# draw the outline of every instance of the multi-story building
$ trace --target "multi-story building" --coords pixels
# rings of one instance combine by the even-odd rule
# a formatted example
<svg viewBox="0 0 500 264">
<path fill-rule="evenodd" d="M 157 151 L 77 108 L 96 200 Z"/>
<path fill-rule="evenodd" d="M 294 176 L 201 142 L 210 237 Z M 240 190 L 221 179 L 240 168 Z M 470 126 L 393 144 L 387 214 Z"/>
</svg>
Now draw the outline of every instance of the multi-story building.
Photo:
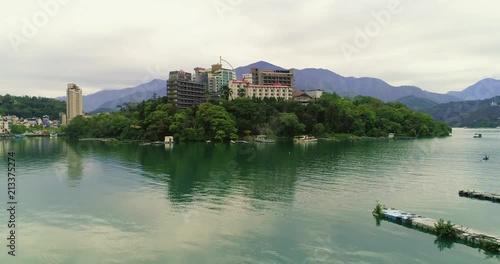
<svg viewBox="0 0 500 264">
<path fill-rule="evenodd" d="M 207 92 L 206 84 L 195 81 L 193 81 L 191 73 L 185 72 L 181 70 L 179 71 L 171 71 L 169 74 L 169 79 L 167 82 L 167 95 L 170 100 L 179 108 L 187 108 L 196 106 L 207 101 Z"/>
<path fill-rule="evenodd" d="M 295 88 L 295 84 L 294 73 L 293 69 L 287 70 L 271 70 L 260 68 L 250 68 L 250 72 L 252 75 L 252 83 L 260 85 L 272 85 L 278 83 L 282 85 L 291 87 L 293 89 Z"/>
<path fill-rule="evenodd" d="M 208 69 L 200 67 L 195 67 L 195 76 L 194 78 L 197 82 L 206 84 L 207 88 L 210 92 L 215 92 L 213 93 L 219 92 L 224 85 L 228 85 L 230 80 L 236 80 L 236 72 L 231 69 L 227 69 L 223 68 L 221 63 L 217 63 L 219 64 L 214 64 Z"/>
<path fill-rule="evenodd" d="M 66 123 L 69 124 L 73 118 L 77 117 L 75 116 L 83 115 L 83 112 L 82 91 L 76 84 L 72 83 L 71 83 L 67 85 L 66 111 L 66 116 L 67 120 Z"/>
<path fill-rule="evenodd" d="M 67 126 L 67 118 L 65 113 L 59 113 L 60 120 L 60 124 L 65 126 L 66 124 Z"/>
<path fill-rule="evenodd" d="M 271 85 L 267 85 L 253 84 L 249 81 L 245 80 L 233 80 L 229 82 L 229 87 L 231 91 L 229 100 L 235 99 L 239 97 L 248 97 L 253 98 L 253 97 L 262 99 L 265 98 L 275 98 L 277 99 L 282 98 L 288 100 L 292 98 L 293 89 L 289 86 L 284 85 L 277 83 Z"/>
<path fill-rule="evenodd" d="M 51 123 L 48 115 L 43 115 L 42 120 L 42 122 L 43 126 L 48 127 L 52 126 L 51 125 Z"/>
</svg>

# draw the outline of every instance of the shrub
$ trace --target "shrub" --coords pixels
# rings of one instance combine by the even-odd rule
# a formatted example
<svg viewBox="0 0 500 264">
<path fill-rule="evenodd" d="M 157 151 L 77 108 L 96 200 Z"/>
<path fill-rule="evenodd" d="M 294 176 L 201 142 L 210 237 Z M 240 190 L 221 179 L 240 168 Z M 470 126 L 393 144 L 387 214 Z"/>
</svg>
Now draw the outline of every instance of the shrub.
<svg viewBox="0 0 500 264">
<path fill-rule="evenodd" d="M 379 203 L 378 202 L 374 209 L 373 213 L 377 215 L 377 217 L 382 217 L 383 215 L 383 211 L 382 213 L 383 208 L 381 204 Z"/>
<path fill-rule="evenodd" d="M 454 226 L 449 219 L 446 223 L 443 219 L 439 219 L 438 222 L 437 222 L 434 224 L 436 233 L 439 238 L 456 238 L 457 234 L 457 230 L 452 226 Z"/>
</svg>

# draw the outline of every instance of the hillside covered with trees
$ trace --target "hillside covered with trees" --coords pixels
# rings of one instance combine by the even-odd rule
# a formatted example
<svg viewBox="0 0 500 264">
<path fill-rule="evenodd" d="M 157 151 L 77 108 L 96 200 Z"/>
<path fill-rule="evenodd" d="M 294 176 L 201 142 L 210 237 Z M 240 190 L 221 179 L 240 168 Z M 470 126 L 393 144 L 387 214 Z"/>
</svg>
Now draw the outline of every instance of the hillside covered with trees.
<svg viewBox="0 0 500 264">
<path fill-rule="evenodd" d="M 436 120 L 443 121 L 453 127 L 489 127 L 494 128 L 500 125 L 500 107 L 498 106 L 500 103 L 500 95 L 486 100 L 476 100 L 448 103 L 435 106 L 429 109 L 422 110 L 422 112 L 428 113 Z"/>
<path fill-rule="evenodd" d="M 4 96 L 0 95 L 0 115 L 15 115 L 18 117 L 28 118 L 35 117 L 41 117 L 44 115 L 49 115 L 50 119 L 59 119 L 59 112 L 66 112 L 66 103 L 52 98 L 21 96 L 12 96 L 8 94 Z"/>
<path fill-rule="evenodd" d="M 219 100 L 212 103 L 206 103 L 194 108 L 179 110 L 164 97 L 148 100 L 138 104 L 130 104 L 123 106 L 121 111 L 110 114 L 104 113 L 89 118 L 77 117 L 68 125 L 66 132 L 71 138 L 88 137 L 117 138 L 124 140 L 162 140 L 167 135 L 173 135 L 177 141 L 227 140 L 249 135 L 265 134 L 270 136 L 287 137 L 303 134 L 310 134 L 320 137 L 334 136 L 340 134 L 349 134 L 357 136 L 380 137 L 387 137 L 388 133 L 400 135 L 424 137 L 449 135 L 452 129 L 443 122 L 435 122 L 430 115 L 418 113 L 410 110 L 400 102 L 385 103 L 372 97 L 358 96 L 352 99 L 341 97 L 335 94 L 324 94 L 318 101 L 304 105 L 298 102 L 272 99 L 240 98 L 231 101 Z"/>
</svg>

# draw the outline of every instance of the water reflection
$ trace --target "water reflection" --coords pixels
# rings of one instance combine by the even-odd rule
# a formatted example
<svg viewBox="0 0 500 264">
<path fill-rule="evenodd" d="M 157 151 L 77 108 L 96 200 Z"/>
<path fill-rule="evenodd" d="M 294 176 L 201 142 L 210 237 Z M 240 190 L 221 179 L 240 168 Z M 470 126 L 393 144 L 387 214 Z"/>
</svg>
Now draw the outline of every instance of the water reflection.
<svg viewBox="0 0 500 264">
<path fill-rule="evenodd" d="M 454 246 L 454 241 L 449 239 L 437 238 L 434 240 L 434 244 L 436 245 L 440 252 L 446 249 L 452 249 L 456 246 Z"/>
</svg>

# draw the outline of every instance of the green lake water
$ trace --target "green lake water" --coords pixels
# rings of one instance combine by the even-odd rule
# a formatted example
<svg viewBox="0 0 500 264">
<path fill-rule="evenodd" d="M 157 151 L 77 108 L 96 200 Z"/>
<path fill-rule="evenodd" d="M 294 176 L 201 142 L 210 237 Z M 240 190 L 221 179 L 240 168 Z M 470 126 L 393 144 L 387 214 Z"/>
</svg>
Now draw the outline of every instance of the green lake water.
<svg viewBox="0 0 500 264">
<path fill-rule="evenodd" d="M 499 263 L 500 258 L 458 243 L 443 248 L 435 243 L 435 236 L 385 221 L 378 224 L 371 214 L 376 202 L 432 218 L 442 218 L 489 233 L 500 235 L 500 204 L 459 197 L 457 191 L 464 189 L 500 193 L 500 129 L 454 129 L 452 137 L 436 139 L 304 143 L 280 142 L 273 144 L 176 144 L 172 146 L 140 146 L 136 144 L 108 144 L 100 142 L 74 142 L 59 138 L 33 138 L 0 141 L 0 172 L 0 236 L 4 245 L 0 245 L 0 263 L 298 263 Z M 9 257 L 7 245 L 7 153 L 15 150 L 17 180 L 16 243 L 16 257 Z M 483 138 L 474 140 L 473 133 L 483 133 Z M 481 161 L 484 154 L 491 156 L 489 161 Z"/>
</svg>

